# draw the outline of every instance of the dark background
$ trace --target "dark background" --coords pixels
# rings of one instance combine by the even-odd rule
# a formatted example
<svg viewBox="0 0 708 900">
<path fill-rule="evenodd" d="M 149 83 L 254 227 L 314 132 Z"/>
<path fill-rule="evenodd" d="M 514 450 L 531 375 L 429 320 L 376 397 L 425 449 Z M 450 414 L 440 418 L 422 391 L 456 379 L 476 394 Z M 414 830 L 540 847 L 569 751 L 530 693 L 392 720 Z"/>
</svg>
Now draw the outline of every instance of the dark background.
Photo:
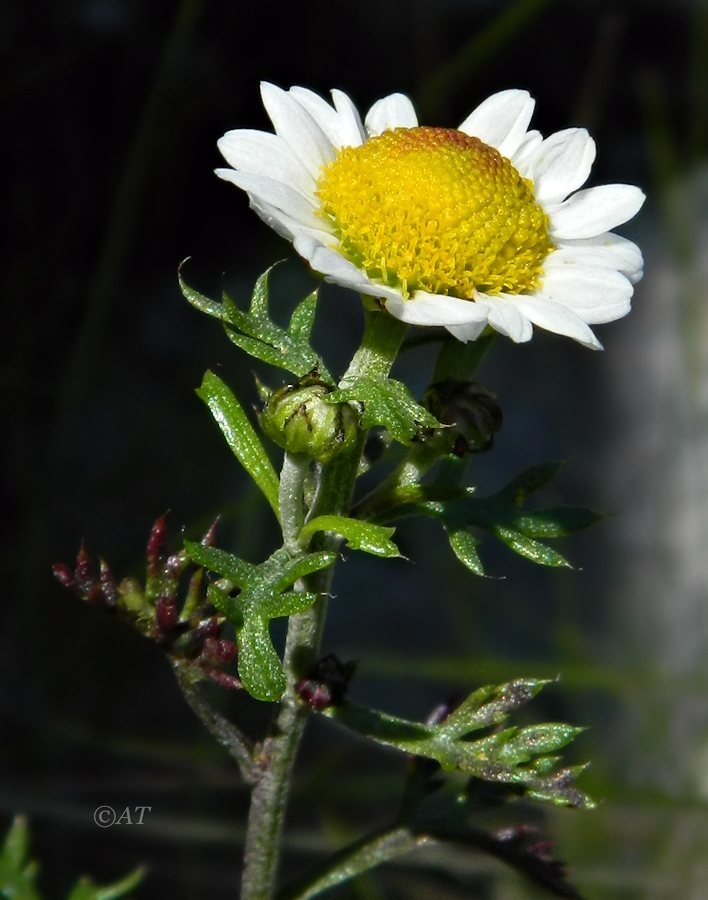
<svg viewBox="0 0 708 900">
<path fill-rule="evenodd" d="M 421 718 L 442 698 L 492 679 L 561 675 L 532 714 L 588 724 L 574 757 L 594 760 L 583 784 L 605 802 L 595 813 L 549 812 L 545 825 L 588 898 L 699 898 L 705 897 L 708 767 L 706 564 L 704 548 L 708 485 L 705 469 L 708 350 L 705 312 L 708 11 L 701 0 L 495 2 L 491 0 L 362 0 L 347 4 L 152 0 L 67 0 L 9 5 L 2 14 L 6 234 L 0 275 L 6 345 L 0 361 L 4 398 L 2 667 L 2 827 L 16 810 L 29 814 L 47 898 L 62 897 L 82 871 L 106 882 L 144 861 L 151 869 L 140 898 L 235 897 L 247 796 L 228 760 L 186 707 L 161 652 L 101 611 L 84 607 L 52 582 L 51 562 L 71 559 L 81 539 L 120 573 L 139 575 L 146 535 L 153 518 L 167 510 L 175 547 L 224 511 L 221 543 L 254 562 L 274 549 L 274 527 L 194 394 L 205 368 L 216 368 L 247 403 L 255 401 L 250 362 L 225 340 L 218 325 L 188 307 L 177 287 L 176 266 L 189 255 L 188 281 L 215 295 L 224 283 L 243 304 L 257 275 L 280 257 L 290 260 L 274 274 L 274 303 L 283 310 L 313 286 L 302 262 L 248 210 L 246 198 L 211 173 L 221 163 L 214 142 L 229 127 L 271 128 L 259 102 L 258 80 L 346 90 L 362 110 L 395 89 L 414 98 L 422 123 L 455 126 L 490 92 L 524 86 L 539 99 L 534 124 L 545 133 L 575 124 L 588 126 L 600 147 L 592 184 L 624 180 L 644 187 L 650 199 L 638 220 L 623 230 L 644 248 L 648 271 L 629 318 L 598 330 L 607 350 L 600 355 L 541 332 L 525 347 L 499 341 L 480 376 L 501 400 L 507 421 L 493 453 L 474 461 L 473 478 L 482 491 L 495 489 L 524 467 L 558 457 L 569 461 L 547 500 L 591 505 L 616 515 L 563 547 L 582 572 L 547 572 L 488 545 L 484 559 L 501 581 L 473 580 L 451 556 L 438 532 L 424 524 L 400 528 L 402 551 L 420 563 L 351 559 L 339 571 L 325 647 L 360 662 L 352 693 L 358 700 Z M 301 755 L 286 861 L 292 872 L 387 818 L 403 767 L 400 758 L 368 749 L 325 724 L 312 728 Z M 343 897 L 528 897 L 534 890 L 483 857 L 456 855 L 437 873 L 393 867 L 337 894 Z M 315 341 L 336 368 L 352 349 L 360 327 L 359 303 L 343 290 L 324 288 Z M 152 806 L 143 826 L 97 829 L 91 815 L 100 804 Z M 398 371 L 421 391 L 433 357 L 419 350 Z M 259 717 L 254 705 L 228 699 L 241 715 Z"/>
</svg>

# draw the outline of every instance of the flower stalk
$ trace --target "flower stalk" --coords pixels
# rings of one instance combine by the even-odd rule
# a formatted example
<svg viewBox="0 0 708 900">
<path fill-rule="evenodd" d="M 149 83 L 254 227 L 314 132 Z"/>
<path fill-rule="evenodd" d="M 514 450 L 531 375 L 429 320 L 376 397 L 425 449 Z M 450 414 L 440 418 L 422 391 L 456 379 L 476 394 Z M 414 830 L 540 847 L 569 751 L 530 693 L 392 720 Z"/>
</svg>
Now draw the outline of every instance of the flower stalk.
<svg viewBox="0 0 708 900">
<path fill-rule="evenodd" d="M 253 789 L 247 829 L 241 896 L 243 900 L 266 900 L 274 895 L 283 826 L 295 759 L 310 710 L 298 697 L 296 686 L 307 669 L 317 658 L 326 615 L 327 598 L 334 571 L 332 567 L 302 580 L 295 588 L 319 593 L 318 599 L 308 611 L 290 617 L 283 660 L 287 686 L 269 734 L 263 743 L 259 757 L 259 773 Z M 391 370 L 407 327 L 379 310 L 366 310 L 363 337 L 342 381 L 364 372 L 371 376 L 385 378 Z M 362 455 L 366 433 L 361 429 L 354 445 L 321 468 L 312 515 L 343 514 L 349 509 Z M 294 555 L 305 553 L 300 534 L 304 520 L 304 483 L 310 466 L 307 457 L 286 453 L 280 478 L 279 503 L 284 547 Z M 318 537 L 319 543 L 333 547 L 340 541 L 337 537 Z"/>
</svg>

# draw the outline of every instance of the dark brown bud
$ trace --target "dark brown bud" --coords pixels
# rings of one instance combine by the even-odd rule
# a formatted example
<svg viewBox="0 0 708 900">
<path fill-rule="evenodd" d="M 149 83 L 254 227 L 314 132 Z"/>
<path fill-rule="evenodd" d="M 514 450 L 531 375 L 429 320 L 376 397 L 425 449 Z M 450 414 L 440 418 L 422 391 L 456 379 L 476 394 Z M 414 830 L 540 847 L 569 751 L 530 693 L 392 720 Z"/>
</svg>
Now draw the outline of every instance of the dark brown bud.
<svg viewBox="0 0 708 900">
<path fill-rule="evenodd" d="M 450 378 L 428 387 L 424 399 L 425 405 L 441 423 L 450 426 L 451 452 L 459 456 L 467 452 L 481 452 L 492 447 L 494 434 L 500 430 L 503 420 L 502 411 L 496 400 L 495 395 L 476 382 L 462 382 Z"/>
<path fill-rule="evenodd" d="M 302 701 L 316 711 L 341 703 L 346 694 L 349 682 L 356 667 L 356 662 L 343 663 L 333 654 L 328 654 L 320 660 L 296 686 L 296 692 Z"/>
</svg>

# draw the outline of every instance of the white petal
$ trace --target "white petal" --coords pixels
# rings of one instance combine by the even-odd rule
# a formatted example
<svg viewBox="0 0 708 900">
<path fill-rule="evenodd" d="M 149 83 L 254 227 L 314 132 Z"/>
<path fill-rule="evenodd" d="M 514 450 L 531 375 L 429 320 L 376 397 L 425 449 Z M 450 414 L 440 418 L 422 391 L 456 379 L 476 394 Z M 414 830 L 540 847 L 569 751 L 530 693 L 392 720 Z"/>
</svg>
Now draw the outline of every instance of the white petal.
<svg viewBox="0 0 708 900">
<path fill-rule="evenodd" d="M 463 324 L 481 321 L 486 322 L 486 310 L 474 301 L 466 300 L 447 296 L 431 294 L 423 291 L 418 291 L 410 298 L 405 300 L 399 296 L 386 302 L 386 308 L 395 317 L 407 323 L 416 325 L 443 326 Z"/>
<path fill-rule="evenodd" d="M 549 331 L 572 338 L 588 348 L 600 350 L 602 346 L 590 328 L 576 313 L 557 302 L 546 299 L 529 296 L 507 297 L 505 301 L 515 304 L 520 312 L 535 325 Z"/>
<path fill-rule="evenodd" d="M 513 304 L 508 303 L 505 298 L 485 296 L 485 300 L 489 306 L 488 321 L 491 326 L 517 343 L 529 341 L 533 332 L 531 321 Z"/>
<path fill-rule="evenodd" d="M 569 308 L 588 324 L 602 323 L 616 320 L 629 312 L 633 287 L 626 277 L 613 269 L 594 267 L 568 266 L 561 263 L 555 265 L 553 253 L 545 263 L 542 284 L 537 295 L 554 301 Z"/>
<path fill-rule="evenodd" d="M 274 85 L 264 82 L 261 86 L 261 93 L 264 105 L 273 123 L 276 132 L 286 143 L 312 176 L 316 179 L 322 167 L 334 157 L 334 148 L 332 142 L 312 116 L 294 97 Z"/>
<path fill-rule="evenodd" d="M 311 267 L 316 271 L 325 276 L 326 280 L 365 294 L 376 297 L 395 297 L 399 296 L 398 292 L 391 288 L 372 282 L 364 271 L 359 269 L 352 263 L 341 255 L 338 250 L 330 246 L 321 245 L 315 248 L 309 259 Z"/>
<path fill-rule="evenodd" d="M 277 135 L 261 131 L 244 129 L 230 131 L 223 135 L 216 144 L 226 160 L 233 168 L 250 174 L 263 175 L 287 184 L 307 197 L 312 197 L 315 190 L 315 182 L 290 149 Z"/>
<path fill-rule="evenodd" d="M 576 258 L 590 265 L 597 264 L 616 269 L 626 276 L 633 284 L 641 279 L 643 272 L 643 258 L 640 248 L 633 242 L 619 235 L 609 232 L 597 237 L 572 241 L 561 241 L 557 252 L 577 254 Z"/>
<path fill-rule="evenodd" d="M 307 112 L 321 129 L 329 140 L 335 146 L 340 146 L 340 133 L 339 118 L 335 109 L 323 98 L 314 92 L 306 88 L 298 86 L 294 86 L 289 89 L 288 94 L 295 99 L 300 106 Z"/>
<path fill-rule="evenodd" d="M 538 146 L 529 162 L 529 170 L 535 184 L 535 193 L 537 200 L 543 204 L 560 202 L 586 182 L 596 155 L 595 143 L 585 129 L 571 128 L 551 135 Z"/>
<path fill-rule="evenodd" d="M 487 326 L 486 315 L 484 320 L 477 322 L 470 323 L 462 325 L 450 326 L 445 326 L 448 331 L 459 340 L 466 343 L 477 339 Z"/>
<path fill-rule="evenodd" d="M 477 137 L 485 143 L 498 149 L 503 156 L 511 157 L 525 137 L 534 110 L 535 102 L 527 91 L 511 89 L 494 94 L 481 103 L 460 125 L 458 129 L 469 135 Z"/>
<path fill-rule="evenodd" d="M 250 204 L 260 218 L 281 236 L 296 243 L 300 236 L 307 236 L 319 244 L 327 244 L 336 240 L 333 236 L 321 231 L 305 226 L 280 210 L 260 200 L 249 194 Z M 297 252 L 301 252 L 297 246 L 296 247 Z"/>
<path fill-rule="evenodd" d="M 551 219 L 551 236 L 561 239 L 577 239 L 597 236 L 625 222 L 636 214 L 644 203 L 645 195 L 638 187 L 624 184 L 616 184 L 596 187 L 577 192 L 560 205 L 546 207 Z"/>
<path fill-rule="evenodd" d="M 408 97 L 399 93 L 394 93 L 377 101 L 371 108 L 366 116 L 365 123 L 366 130 L 369 136 L 376 136 L 385 131 L 401 127 L 406 128 L 412 128 L 418 125 L 417 117 L 412 103 Z"/>
<path fill-rule="evenodd" d="M 534 151 L 541 143 L 543 139 L 541 133 L 535 129 L 527 133 L 514 153 L 509 156 L 516 169 L 525 177 L 529 177 L 529 163 Z"/>
<path fill-rule="evenodd" d="M 268 177 L 240 172 L 229 169 L 218 169 L 214 172 L 221 178 L 232 183 L 246 191 L 261 203 L 266 203 L 285 213 L 296 221 L 310 228 L 322 230 L 323 220 L 315 216 L 315 204 L 289 186 Z"/>
<path fill-rule="evenodd" d="M 342 142 L 340 146 L 359 146 L 366 141 L 366 133 L 359 112 L 348 95 L 337 89 L 333 89 L 331 93 L 335 107 L 339 115 L 339 123 Z"/>
</svg>

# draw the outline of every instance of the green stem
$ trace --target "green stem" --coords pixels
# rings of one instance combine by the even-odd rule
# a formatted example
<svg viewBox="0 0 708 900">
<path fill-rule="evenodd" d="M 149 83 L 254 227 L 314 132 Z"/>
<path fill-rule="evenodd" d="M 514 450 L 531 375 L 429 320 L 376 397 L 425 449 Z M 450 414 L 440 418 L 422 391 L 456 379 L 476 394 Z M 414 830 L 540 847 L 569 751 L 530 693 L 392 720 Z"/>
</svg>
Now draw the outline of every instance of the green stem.
<svg viewBox="0 0 708 900">
<path fill-rule="evenodd" d="M 285 549 L 294 556 L 303 552 L 299 537 L 304 521 L 304 501 L 303 494 L 304 482 L 310 467 L 310 461 L 306 456 L 285 452 L 279 485 L 279 505 L 281 525 Z"/>
<path fill-rule="evenodd" d="M 260 775 L 253 790 L 247 830 L 241 900 L 268 900 L 274 893 L 282 832 L 291 777 L 297 750 L 310 710 L 298 700 L 296 685 L 306 670 L 317 659 L 326 612 L 326 603 L 334 567 L 308 579 L 299 589 L 311 590 L 322 595 L 309 611 L 290 617 L 283 662 L 288 684 L 276 719 L 262 747 Z M 383 378 L 389 374 L 407 327 L 384 312 L 366 310 L 362 343 L 353 358 L 343 380 L 363 372 Z M 343 514 L 349 509 L 366 436 L 362 431 L 355 446 L 323 467 L 312 515 Z M 291 553 L 304 552 L 299 540 L 303 511 L 303 480 L 308 468 L 301 460 L 286 454 L 282 473 L 279 499 L 284 543 Z"/>
</svg>

